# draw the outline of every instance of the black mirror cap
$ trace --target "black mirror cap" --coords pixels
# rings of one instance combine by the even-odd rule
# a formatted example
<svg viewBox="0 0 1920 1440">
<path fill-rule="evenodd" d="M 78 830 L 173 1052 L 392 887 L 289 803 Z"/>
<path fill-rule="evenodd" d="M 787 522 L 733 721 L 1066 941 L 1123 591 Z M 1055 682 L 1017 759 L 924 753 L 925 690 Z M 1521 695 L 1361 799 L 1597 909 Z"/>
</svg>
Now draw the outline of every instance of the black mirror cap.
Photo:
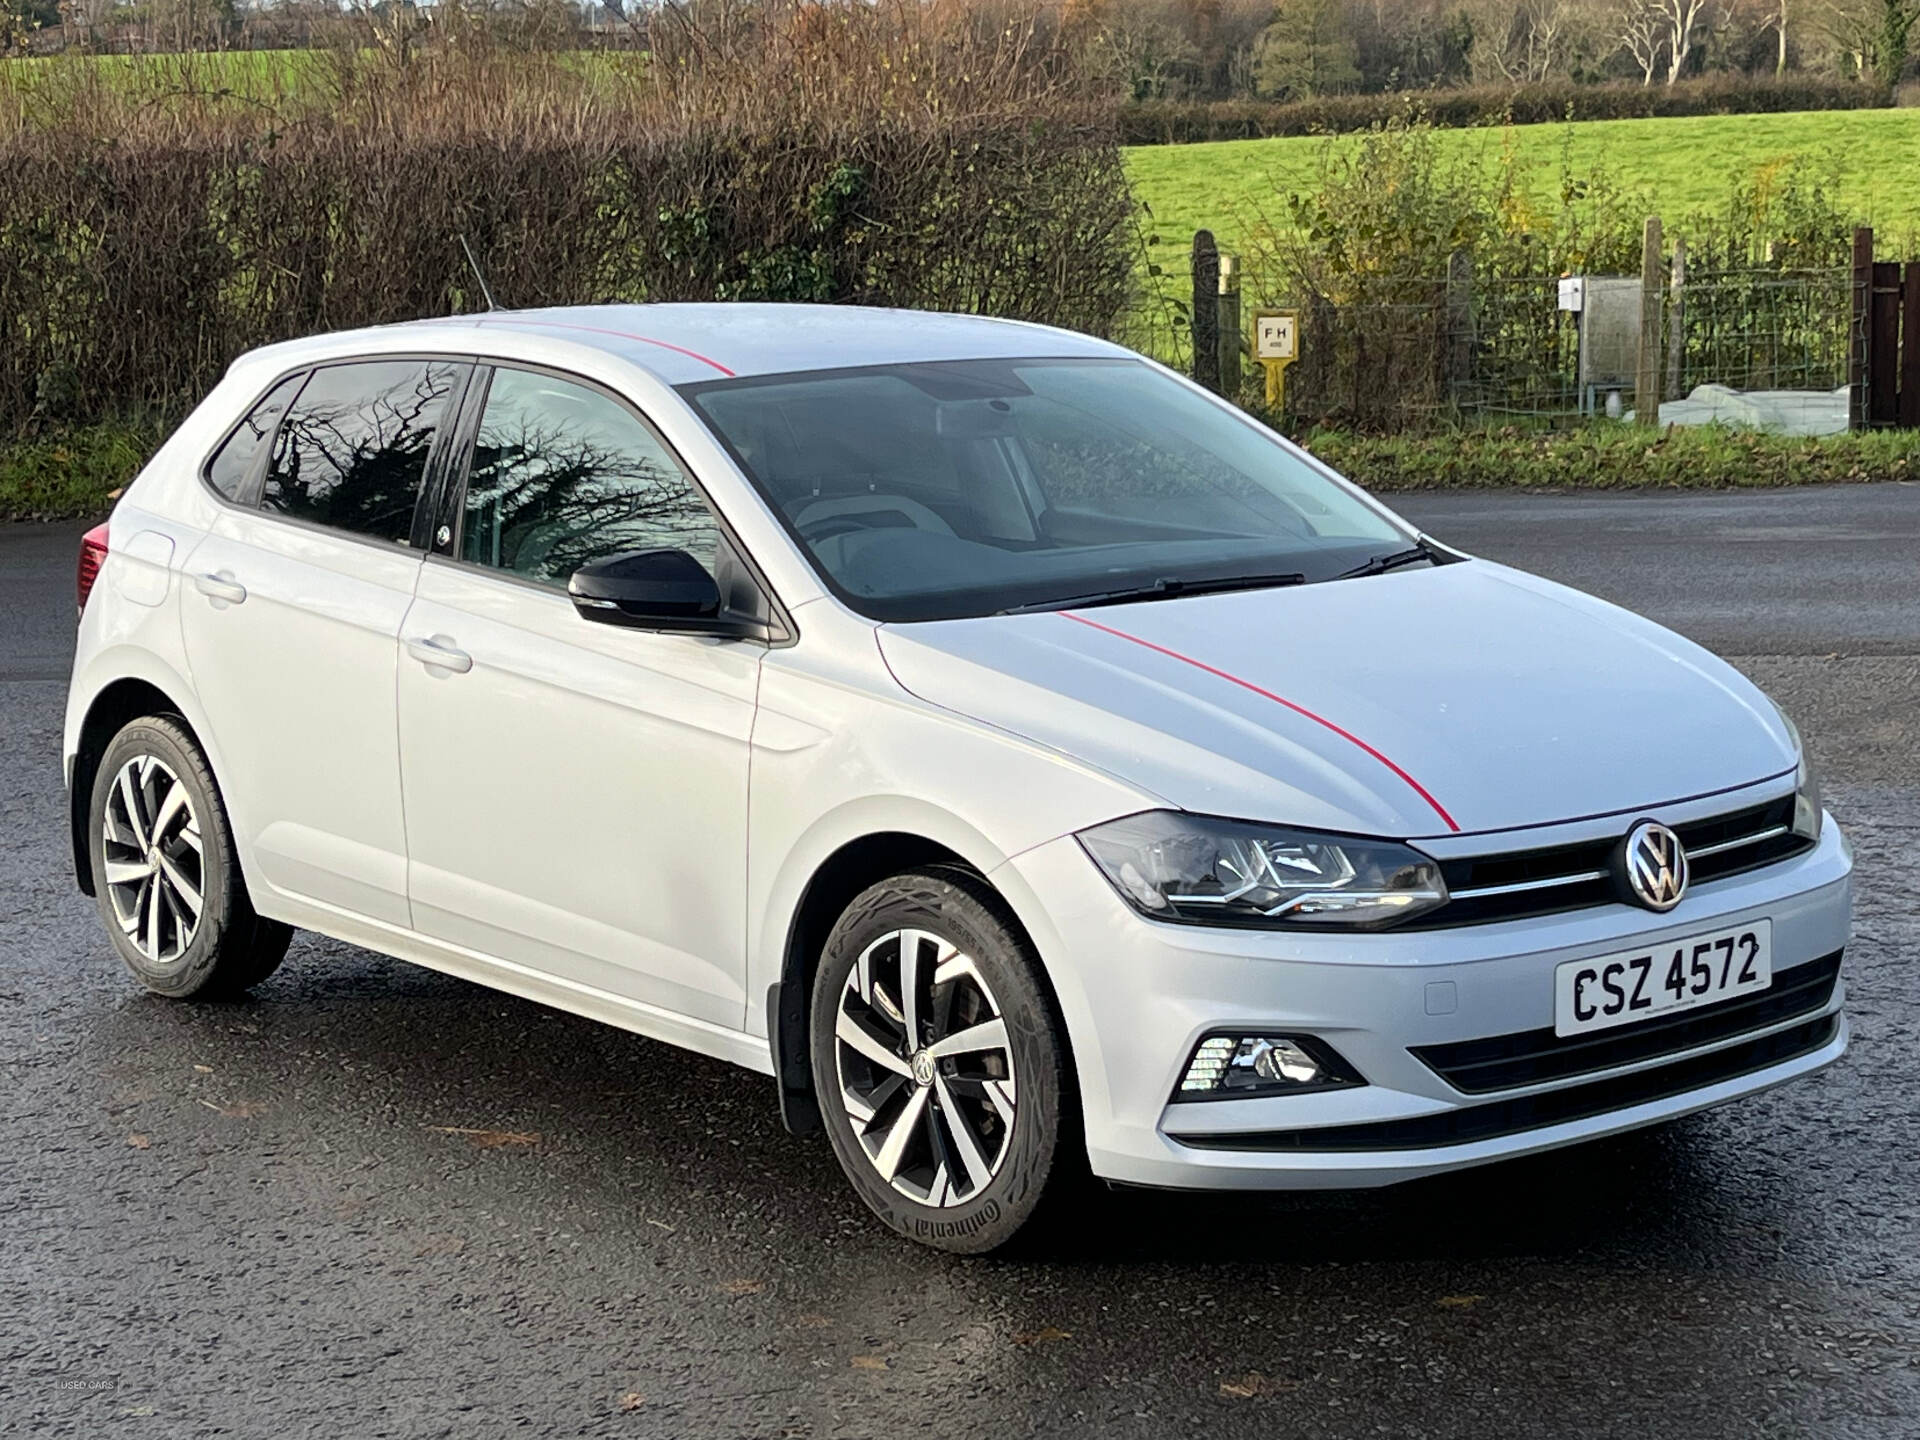
<svg viewBox="0 0 1920 1440">
<path fill-rule="evenodd" d="M 571 575 L 567 590 L 579 614 L 592 621 L 646 629 L 745 637 L 758 634 L 760 627 L 748 618 L 724 614 L 718 583 L 698 561 L 684 550 L 664 549 L 621 553 L 582 566 Z"/>
</svg>

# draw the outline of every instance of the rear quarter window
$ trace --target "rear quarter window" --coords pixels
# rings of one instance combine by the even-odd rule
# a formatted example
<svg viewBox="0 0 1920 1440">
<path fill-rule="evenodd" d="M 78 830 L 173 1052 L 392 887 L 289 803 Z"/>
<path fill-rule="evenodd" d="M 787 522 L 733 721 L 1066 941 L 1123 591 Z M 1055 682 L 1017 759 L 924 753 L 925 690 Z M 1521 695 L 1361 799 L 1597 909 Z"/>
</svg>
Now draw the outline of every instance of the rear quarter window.
<svg viewBox="0 0 1920 1440">
<path fill-rule="evenodd" d="M 232 501 L 249 503 L 260 460 L 279 422 L 305 379 L 304 373 L 282 379 L 247 414 L 222 443 L 209 460 L 205 469 L 206 479 L 219 494 Z"/>
</svg>

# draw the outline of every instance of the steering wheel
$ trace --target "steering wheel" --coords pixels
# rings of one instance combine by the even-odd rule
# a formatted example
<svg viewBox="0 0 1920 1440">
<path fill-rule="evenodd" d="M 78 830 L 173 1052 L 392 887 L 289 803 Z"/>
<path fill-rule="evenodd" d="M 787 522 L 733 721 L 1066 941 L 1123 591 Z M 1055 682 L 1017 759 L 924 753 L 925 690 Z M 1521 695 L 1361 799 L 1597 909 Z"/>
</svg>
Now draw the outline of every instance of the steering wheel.
<svg viewBox="0 0 1920 1440">
<path fill-rule="evenodd" d="M 801 507 L 792 517 L 793 528 L 809 543 L 817 543 L 838 535 L 866 529 L 899 527 L 885 526 L 880 517 L 890 515 L 903 517 L 910 522 L 907 528 L 938 534 L 953 535 L 952 527 L 928 506 L 903 496 L 880 494 L 816 499 Z"/>
</svg>

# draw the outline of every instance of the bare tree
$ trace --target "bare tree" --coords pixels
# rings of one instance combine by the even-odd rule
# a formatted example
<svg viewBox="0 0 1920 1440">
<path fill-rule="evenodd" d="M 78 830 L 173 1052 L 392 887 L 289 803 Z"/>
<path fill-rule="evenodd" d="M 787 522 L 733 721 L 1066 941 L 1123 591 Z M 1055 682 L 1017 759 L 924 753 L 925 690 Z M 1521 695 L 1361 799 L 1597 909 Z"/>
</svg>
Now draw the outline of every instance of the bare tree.
<svg viewBox="0 0 1920 1440">
<path fill-rule="evenodd" d="M 1762 30 L 1769 29 L 1775 31 L 1777 42 L 1776 76 L 1784 76 L 1788 66 L 1788 50 L 1789 0 L 1773 0 L 1772 8 L 1761 25 Z"/>
<path fill-rule="evenodd" d="M 1613 36 L 1640 69 L 1642 87 L 1649 86 L 1666 48 L 1667 32 L 1665 18 L 1658 7 L 1658 0 L 1623 0 L 1615 13 Z"/>
<path fill-rule="evenodd" d="M 1724 17 L 1716 0 L 1653 0 L 1653 7 L 1664 27 L 1668 61 L 1667 84 L 1671 85 L 1679 78 L 1697 42 Z"/>
<path fill-rule="evenodd" d="M 1469 61 L 1477 78 L 1535 84 L 1563 70 L 1591 12 L 1580 0 L 1476 0 L 1465 8 L 1474 29 Z"/>
</svg>

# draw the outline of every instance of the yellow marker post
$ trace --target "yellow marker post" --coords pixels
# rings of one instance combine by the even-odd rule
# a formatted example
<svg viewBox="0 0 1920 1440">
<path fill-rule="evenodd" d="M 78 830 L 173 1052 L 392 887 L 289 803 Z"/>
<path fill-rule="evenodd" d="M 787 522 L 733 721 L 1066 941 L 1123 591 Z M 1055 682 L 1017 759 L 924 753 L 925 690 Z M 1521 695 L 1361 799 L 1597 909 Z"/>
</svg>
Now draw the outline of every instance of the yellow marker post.
<svg viewBox="0 0 1920 1440">
<path fill-rule="evenodd" d="M 1254 359 L 1264 367 L 1266 374 L 1266 402 L 1277 411 L 1283 405 L 1285 369 L 1298 358 L 1299 332 L 1297 310 L 1261 310 L 1254 316 Z"/>
</svg>

